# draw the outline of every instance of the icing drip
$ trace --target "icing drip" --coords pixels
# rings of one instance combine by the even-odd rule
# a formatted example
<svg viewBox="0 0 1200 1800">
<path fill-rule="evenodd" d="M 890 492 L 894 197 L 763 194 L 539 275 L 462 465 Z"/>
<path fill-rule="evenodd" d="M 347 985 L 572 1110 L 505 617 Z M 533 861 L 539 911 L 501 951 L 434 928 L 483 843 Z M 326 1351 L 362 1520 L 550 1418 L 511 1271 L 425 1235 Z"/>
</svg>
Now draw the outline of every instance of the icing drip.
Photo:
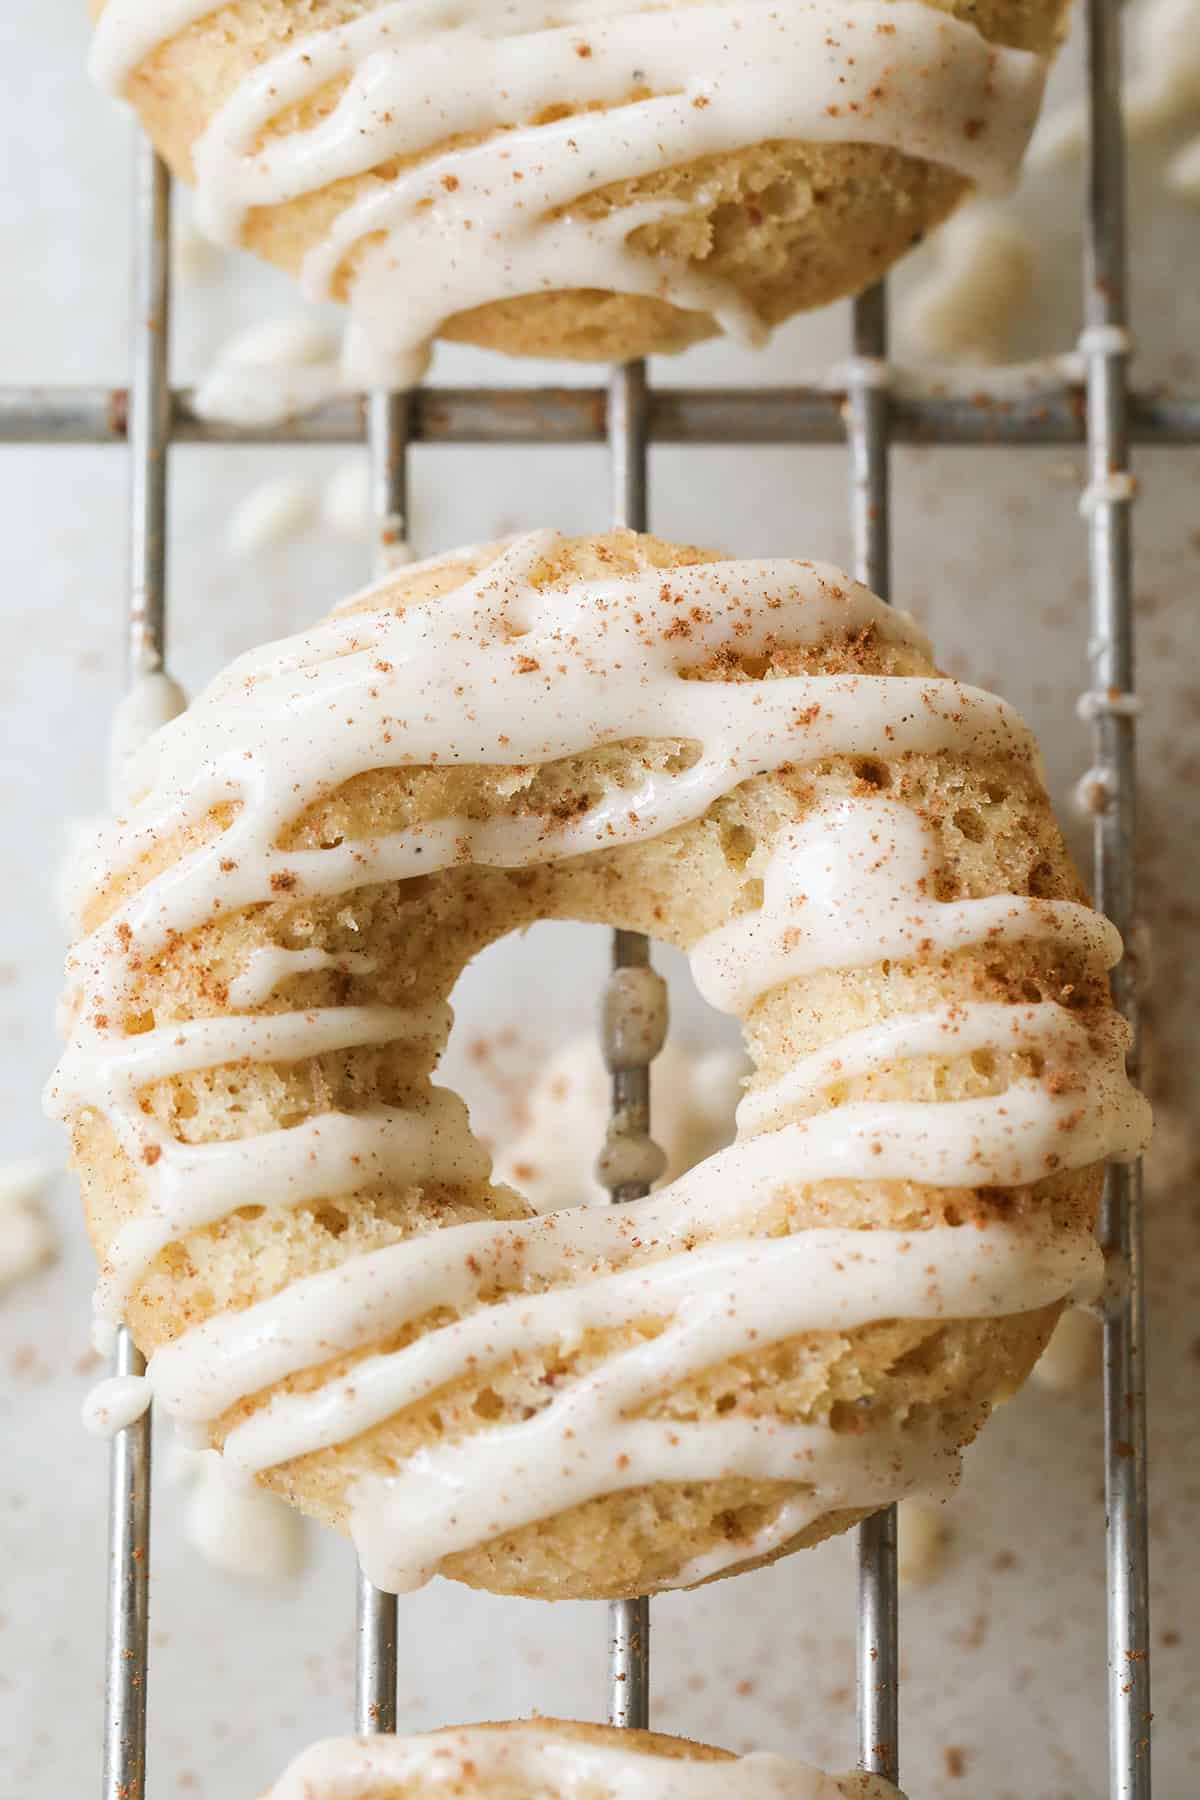
<svg viewBox="0 0 1200 1800">
<path fill-rule="evenodd" d="M 85 1400 L 82 1410 L 82 1423 L 90 1434 L 111 1438 L 143 1416 L 151 1403 L 152 1386 L 144 1375 L 111 1376 L 94 1387 Z"/>
<path fill-rule="evenodd" d="M 381 1785 L 427 1781 L 439 1790 L 466 1792 L 456 1784 L 468 1779 L 471 1791 L 545 1795 L 546 1800 L 728 1800 L 732 1793 L 745 1800 L 901 1800 L 896 1789 L 880 1778 L 860 1775 L 831 1777 L 792 1760 L 762 1752 L 720 1762 L 663 1756 L 581 1737 L 555 1735 L 552 1723 L 495 1730 L 463 1728 L 423 1736 L 328 1740 L 311 1747 L 293 1762 L 266 1800 L 364 1800 Z"/>
<path fill-rule="evenodd" d="M 359 336 L 349 358 L 357 373 L 412 383 L 423 346 L 451 315 L 508 297 L 573 288 L 655 296 L 707 315 L 749 342 L 764 335 L 753 309 L 693 262 L 640 253 L 630 235 L 686 209 L 669 195 L 581 213 L 584 198 L 613 186 L 768 140 L 876 144 L 947 166 L 984 187 L 1011 181 L 1036 118 L 1045 72 L 1043 58 L 991 44 L 972 27 L 915 0 L 809 0 L 781 9 L 774 0 L 700 1 L 668 7 L 630 0 L 522 0 L 402 0 L 328 31 L 310 33 L 247 73 L 192 147 L 199 220 L 220 241 L 236 242 L 251 210 L 278 205 L 400 159 L 404 166 L 345 207 L 307 257 L 302 279 L 311 298 L 335 294 L 348 267 Z M 96 78 L 118 91 L 147 54 L 215 6 L 110 0 L 96 26 L 91 63 Z M 336 104 L 312 125 L 264 138 L 273 120 L 339 82 Z"/>
<path fill-rule="evenodd" d="M 136 804 L 104 834 L 93 884 L 221 805 L 229 822 L 127 898 L 74 950 L 75 1024 L 49 1094 L 56 1113 L 102 1112 L 144 1184 L 145 1205 L 110 1242 L 97 1294 L 101 1316 L 114 1320 L 164 1247 L 246 1205 L 286 1209 L 371 1188 L 482 1181 L 488 1168 L 456 1097 L 435 1088 L 409 1107 L 325 1114 L 254 1136 L 188 1145 L 139 1100 L 147 1084 L 230 1062 L 284 1064 L 352 1045 L 442 1042 L 448 1010 L 370 1005 L 288 1007 L 288 983 L 333 968 L 351 980 L 374 971 L 368 955 L 260 945 L 229 983 L 230 1015 L 167 1022 L 128 1036 L 112 1024 L 141 1009 L 137 971 L 175 938 L 281 890 L 297 902 L 472 860 L 511 869 L 663 834 L 759 772 L 833 756 L 951 750 L 1034 764 L 1027 729 L 1001 700 L 942 678 L 840 675 L 697 681 L 685 677 L 734 645 L 751 657 L 778 641 L 813 644 L 866 629 L 899 648 L 922 648 L 915 626 L 836 571 L 802 563 L 719 563 L 540 589 L 527 578 L 557 540 L 547 533 L 516 542 L 455 593 L 394 611 L 370 606 L 240 660 L 149 745 L 131 771 Z M 272 1397 L 226 1435 L 225 1460 L 248 1475 L 356 1437 L 446 1385 L 535 1345 L 570 1361 L 588 1333 L 657 1320 L 659 1333 L 565 1378 L 533 1417 L 418 1449 L 393 1474 L 361 1479 L 350 1494 L 352 1532 L 373 1581 L 397 1589 L 423 1580 L 446 1555 L 598 1495 L 651 1483 L 742 1476 L 783 1483 L 782 1506 L 751 1542 L 725 1542 L 673 1576 L 677 1586 L 778 1547 L 831 1507 L 871 1507 L 916 1489 L 944 1492 L 956 1473 L 956 1449 L 939 1433 L 885 1426 L 852 1433 L 731 1413 L 686 1423 L 652 1416 L 662 1396 L 705 1368 L 807 1331 L 847 1330 L 878 1319 L 998 1317 L 1095 1291 L 1100 1256 L 1089 1234 L 1018 1222 L 906 1232 L 838 1229 L 764 1235 L 797 1185 L 832 1180 L 1016 1186 L 1141 1148 L 1147 1111 L 1125 1080 L 1120 1022 L 1083 1025 L 1058 1004 L 966 1004 L 886 1019 L 827 1044 L 742 1102 L 739 1141 L 643 1201 L 452 1225 L 350 1257 L 241 1310 L 212 1316 L 155 1353 L 148 1372 L 157 1403 L 178 1420 L 210 1426 L 237 1402 L 344 1355 L 367 1353 L 348 1371 Z M 938 902 L 927 828 L 902 805 L 876 797 L 829 800 L 763 846 L 763 902 L 692 947 L 696 980 L 713 1003 L 743 1015 L 777 985 L 814 971 L 941 956 L 964 947 L 1049 938 L 1106 968 L 1121 951 L 1113 928 L 1079 905 L 1007 895 Z M 638 789 L 601 790 L 568 822 L 524 814 L 442 819 L 321 850 L 281 849 L 279 838 L 317 796 L 370 769 L 430 764 L 536 765 L 630 739 L 685 740 L 693 760 L 648 768 Z M 872 1098 L 874 1080 L 918 1058 L 962 1059 L 980 1050 L 1023 1058 L 1002 1092 L 958 1101 Z M 397 1351 L 372 1348 L 413 1324 L 419 1333 Z"/>
<path fill-rule="evenodd" d="M 122 808 L 128 797 L 129 771 L 138 754 L 153 735 L 187 708 L 187 698 L 182 688 L 162 669 L 139 676 L 118 703 L 113 716 L 110 734 L 110 763 L 109 796 L 114 809 Z"/>
</svg>

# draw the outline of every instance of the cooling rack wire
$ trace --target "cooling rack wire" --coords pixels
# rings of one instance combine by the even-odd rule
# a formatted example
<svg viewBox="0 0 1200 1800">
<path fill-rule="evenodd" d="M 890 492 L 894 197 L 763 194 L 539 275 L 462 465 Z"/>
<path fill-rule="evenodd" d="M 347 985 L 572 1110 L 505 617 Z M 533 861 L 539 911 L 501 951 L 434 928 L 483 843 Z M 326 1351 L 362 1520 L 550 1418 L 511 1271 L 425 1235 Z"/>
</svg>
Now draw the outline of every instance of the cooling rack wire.
<svg viewBox="0 0 1200 1800">
<path fill-rule="evenodd" d="M 882 283 L 854 304 L 852 356 L 828 385 L 762 390 L 651 390 L 641 363 L 614 368 L 607 389 L 437 389 L 342 400 L 278 427 L 235 429 L 198 419 L 187 391 L 170 388 L 169 178 L 147 143 L 137 147 L 132 366 L 129 388 L 0 388 L 0 443 L 129 445 L 131 540 L 126 662 L 131 680 L 164 667 L 167 645 L 165 532 L 171 443 L 369 443 L 379 566 L 405 531 L 409 450 L 414 444 L 609 444 L 614 523 L 647 528 L 647 454 L 650 444 L 847 445 L 855 575 L 886 599 L 890 587 L 889 446 L 895 442 L 963 446 L 1085 444 L 1089 479 L 1083 501 L 1090 560 L 1089 711 L 1105 803 L 1094 824 L 1096 902 L 1127 937 L 1135 916 L 1135 725 L 1129 446 L 1200 444 L 1200 399 L 1131 392 L 1127 384 L 1125 177 L 1120 95 L 1119 0 L 1085 0 L 1090 137 L 1086 194 L 1082 368 L 1061 359 L 1032 391 L 979 382 L 968 399 L 902 382 L 887 362 L 887 297 Z M 1108 1605 L 1109 1792 L 1112 1800 L 1151 1800 L 1150 1702 L 1140 1169 L 1117 1165 L 1108 1170 L 1098 1228 L 1108 1270 L 1104 1294 L 1104 1410 Z M 102 1800 L 146 1800 L 151 1437 L 149 1414 L 114 1438 L 110 1478 L 109 1616 Z M 858 1529 L 858 1754 L 863 1769 L 899 1779 L 898 1613 L 895 1509 L 870 1518 Z M 621 1012 L 654 977 L 644 936 L 617 930 L 602 1018 L 613 1092 L 609 1144 L 624 1139 L 619 1167 L 629 1169 L 629 1139 L 650 1171 L 649 1065 L 621 1060 Z M 396 1729 L 397 1601 L 358 1577 L 356 1727 L 366 1733 Z M 609 1606 L 610 1718 L 617 1726 L 645 1726 L 650 1718 L 650 1617 L 642 1598 Z M 1133 1026 L 1136 1071 L 1137 996 L 1124 964 L 1114 974 L 1115 1001 Z M 142 1373 L 141 1355 L 123 1329 L 115 1353 L 115 1373 Z M 648 1187 L 628 1182 L 611 1187 L 614 1201 L 640 1197 Z"/>
</svg>

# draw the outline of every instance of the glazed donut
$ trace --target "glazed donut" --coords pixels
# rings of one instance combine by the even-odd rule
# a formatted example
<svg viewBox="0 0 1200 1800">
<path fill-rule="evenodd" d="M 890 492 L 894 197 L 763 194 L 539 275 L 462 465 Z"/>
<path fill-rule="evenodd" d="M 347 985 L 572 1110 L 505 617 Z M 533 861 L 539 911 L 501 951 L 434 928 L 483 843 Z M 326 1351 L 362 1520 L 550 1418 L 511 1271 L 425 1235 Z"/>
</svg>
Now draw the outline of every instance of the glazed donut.
<svg viewBox="0 0 1200 1800">
<path fill-rule="evenodd" d="M 812 1543 L 909 1491 L 946 1491 L 962 1445 L 1029 1371 L 1066 1300 L 1095 1288 L 1100 1260 L 1090 1231 L 1104 1157 L 1134 1155 L 1147 1136 L 1146 1104 L 1130 1089 L 1105 974 L 1121 943 L 1087 905 L 1051 816 L 1029 732 L 1005 702 L 938 675 L 914 623 L 835 570 L 799 561 L 735 562 L 626 533 L 578 541 L 545 532 L 397 571 L 309 633 L 240 658 L 133 762 L 130 810 L 105 833 L 81 882 L 81 937 L 70 958 L 71 1037 L 50 1088 L 51 1109 L 69 1120 L 100 1270 L 100 1317 L 129 1322 L 162 1407 L 305 1511 L 350 1530 L 372 1581 L 400 1591 L 439 1571 L 494 1590 L 548 1597 L 616 1596 L 697 1582 Z M 448 996 L 471 954 L 509 932 L 550 917 L 622 924 L 682 948 L 709 1002 L 741 1018 L 754 1069 L 734 1144 L 643 1201 L 538 1214 L 494 1185 L 459 1098 L 429 1081 L 449 1026 Z M 623 975 L 649 1038 L 660 1030 L 658 979 L 647 969 Z"/>
<path fill-rule="evenodd" d="M 751 343 L 794 312 L 866 287 L 976 187 L 1001 188 L 1014 178 L 1070 0 L 729 0 L 318 0 L 95 0 L 94 75 L 129 101 L 176 173 L 196 184 L 199 222 L 220 241 L 246 244 L 300 277 L 310 297 L 350 299 L 354 318 L 348 373 L 403 386 L 420 376 L 429 342 L 438 335 L 535 355 L 620 358 L 683 347 L 721 328 Z"/>
<path fill-rule="evenodd" d="M 787 1758 L 761 1752 L 738 1758 L 725 1751 L 662 1734 L 540 1718 L 532 1722 L 473 1725 L 408 1737 L 383 1736 L 326 1740 L 301 1753 L 263 1800 L 411 1800 L 451 1794 L 472 1800 L 577 1800 L 586 1791 L 589 1800 L 731 1800 L 869 1800 L 904 1800 L 883 1778 L 857 1773 L 834 1778 Z"/>
</svg>

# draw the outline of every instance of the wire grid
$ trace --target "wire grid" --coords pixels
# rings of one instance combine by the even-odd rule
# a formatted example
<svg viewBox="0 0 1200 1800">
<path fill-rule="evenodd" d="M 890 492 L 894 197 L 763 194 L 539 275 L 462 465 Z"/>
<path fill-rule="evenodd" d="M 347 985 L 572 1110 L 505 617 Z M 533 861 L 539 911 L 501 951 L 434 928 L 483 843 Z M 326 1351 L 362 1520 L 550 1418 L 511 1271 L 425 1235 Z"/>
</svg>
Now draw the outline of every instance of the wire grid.
<svg viewBox="0 0 1200 1800">
<path fill-rule="evenodd" d="M 855 575 L 886 599 L 889 588 L 889 445 L 1086 444 L 1089 470 L 1090 655 L 1096 764 L 1107 800 L 1095 823 L 1096 900 L 1126 937 L 1134 920 L 1135 725 L 1129 453 L 1132 442 L 1163 446 L 1200 443 L 1200 398 L 1131 393 L 1127 387 L 1126 248 L 1118 0 L 1087 0 L 1088 156 L 1082 386 L 1052 361 L 1034 394 L 979 383 L 970 397 L 900 390 L 889 383 L 886 294 L 882 283 L 854 303 L 852 355 L 842 382 L 804 389 L 651 391 L 641 363 L 616 368 L 607 389 L 440 389 L 345 400 L 276 427 L 236 429 L 198 420 L 187 392 L 170 390 L 169 177 L 148 144 L 140 143 L 136 164 L 136 256 L 130 389 L 0 388 L 0 443 L 129 442 L 131 545 L 127 655 L 131 680 L 164 667 L 167 644 L 165 533 L 170 443 L 369 443 L 379 567 L 406 529 L 408 450 L 413 443 L 608 443 L 610 447 L 614 522 L 644 530 L 647 520 L 647 448 L 658 443 L 848 444 Z M 1107 1174 L 1098 1230 L 1105 1257 L 1104 1374 L 1110 1800 L 1151 1800 L 1147 1536 L 1140 1169 L 1115 1165 Z M 116 1435 L 111 1455 L 109 1612 L 102 1800 L 146 1800 L 151 1434 L 149 1414 Z M 898 1631 L 895 1508 L 859 1527 L 858 1736 L 860 1766 L 895 1781 L 899 1778 Z M 396 1729 L 397 1602 L 358 1576 L 356 1724 L 363 1733 Z M 644 1726 L 649 1720 L 649 1607 L 644 1598 L 610 1606 L 610 1719 L 619 1726 Z M 611 1136 L 650 1140 L 648 1065 L 614 1068 Z M 645 937 L 614 933 L 613 971 L 648 965 Z M 1134 1029 L 1133 1071 L 1137 1065 L 1137 996 L 1124 964 L 1114 975 L 1114 998 Z M 141 1374 L 144 1360 L 123 1328 L 114 1354 L 117 1374 Z M 627 1183 L 612 1192 L 622 1201 L 646 1190 Z"/>
</svg>

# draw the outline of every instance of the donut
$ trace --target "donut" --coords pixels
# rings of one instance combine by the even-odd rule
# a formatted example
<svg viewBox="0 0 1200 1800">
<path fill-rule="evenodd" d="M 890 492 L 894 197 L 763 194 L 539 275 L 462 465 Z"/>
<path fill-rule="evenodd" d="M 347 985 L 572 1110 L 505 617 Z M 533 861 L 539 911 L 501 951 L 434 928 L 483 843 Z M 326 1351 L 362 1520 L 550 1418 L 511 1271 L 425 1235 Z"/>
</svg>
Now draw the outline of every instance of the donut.
<svg viewBox="0 0 1200 1800">
<path fill-rule="evenodd" d="M 971 191 L 1010 185 L 1035 122 L 1048 64 L 1063 27 L 1069 0 L 714 0 L 309 0 L 94 0 L 93 75 L 128 101 L 175 172 L 196 185 L 198 222 L 218 241 L 249 246 L 299 277 L 308 296 L 351 301 L 348 374 L 405 386 L 420 377 L 433 338 L 457 339 L 523 354 L 612 359 L 680 349 L 721 329 L 753 344 L 785 317 L 868 286 Z"/>
<path fill-rule="evenodd" d="M 404 1737 L 388 1735 L 325 1740 L 299 1755 L 263 1800 L 419 1800 L 423 1796 L 457 1795 L 470 1800 L 570 1800 L 586 1792 L 589 1800 L 727 1800 L 736 1793 L 737 1800 L 904 1800 L 897 1789 L 881 1778 L 856 1772 L 833 1778 L 788 1758 L 761 1752 L 744 1756 L 663 1734 L 543 1718 L 534 1721 L 475 1725 Z"/>
<path fill-rule="evenodd" d="M 571 540 L 548 530 L 398 570 L 304 634 L 241 657 L 127 766 L 130 800 L 77 877 L 79 936 L 69 960 L 69 1040 L 48 1092 L 50 1111 L 68 1121 L 99 1270 L 99 1319 L 126 1322 L 150 1363 L 143 1391 L 237 1469 L 350 1535 L 373 1582 L 399 1592 L 439 1572 L 500 1592 L 553 1597 L 619 1596 L 698 1583 L 817 1541 L 907 1493 L 945 1493 L 962 1447 L 1031 1369 L 1065 1303 L 1096 1291 L 1101 1259 L 1091 1231 L 1105 1157 L 1133 1157 L 1147 1138 L 1147 1108 L 1125 1077 L 1126 1027 L 1111 1008 L 1106 975 L 1122 948 L 1113 926 L 1090 910 L 1053 820 L 1029 730 L 1003 700 L 939 675 L 915 623 L 833 568 L 799 561 L 733 561 L 629 533 Z M 460 1098 L 430 1080 L 450 1024 L 449 995 L 470 956 L 507 933 L 553 916 L 642 930 L 685 951 L 705 999 L 740 1019 L 753 1069 L 733 1144 L 640 1202 L 538 1213 L 489 1177 Z M 662 1034 L 660 983 L 648 967 L 618 977 L 647 1040 Z"/>
</svg>

